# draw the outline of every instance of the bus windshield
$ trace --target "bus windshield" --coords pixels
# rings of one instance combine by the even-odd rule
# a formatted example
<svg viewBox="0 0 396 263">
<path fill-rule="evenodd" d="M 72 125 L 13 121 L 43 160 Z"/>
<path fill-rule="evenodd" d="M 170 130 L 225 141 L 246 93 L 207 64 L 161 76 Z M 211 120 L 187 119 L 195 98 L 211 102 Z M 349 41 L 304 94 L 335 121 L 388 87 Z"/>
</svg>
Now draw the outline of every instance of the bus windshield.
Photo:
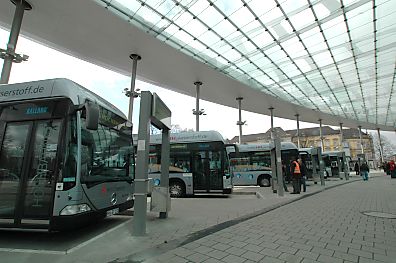
<svg viewBox="0 0 396 263">
<path fill-rule="evenodd" d="M 131 162 L 133 162 L 132 154 L 133 148 L 131 144 L 131 129 L 126 127 L 123 119 L 105 110 L 101 108 L 100 115 L 100 122 L 97 130 L 89 130 L 85 128 L 85 119 L 82 117 L 81 138 L 81 163 L 82 167 L 81 172 L 81 181 L 84 183 L 92 182 L 115 181 L 124 180 L 131 181 L 133 176 L 130 172 Z M 104 114 L 107 117 L 103 118 Z"/>
</svg>

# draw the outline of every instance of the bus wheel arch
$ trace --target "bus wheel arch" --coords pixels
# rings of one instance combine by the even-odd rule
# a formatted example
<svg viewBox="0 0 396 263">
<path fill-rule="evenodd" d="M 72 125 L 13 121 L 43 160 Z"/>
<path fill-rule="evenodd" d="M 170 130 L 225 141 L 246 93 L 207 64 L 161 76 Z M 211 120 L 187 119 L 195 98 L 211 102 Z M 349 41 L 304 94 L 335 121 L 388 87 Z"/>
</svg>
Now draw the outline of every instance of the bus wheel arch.
<svg viewBox="0 0 396 263">
<path fill-rule="evenodd" d="M 180 179 L 174 178 L 169 180 L 169 190 L 170 196 L 175 198 L 184 197 L 186 193 L 186 188 L 185 183 Z"/>
<path fill-rule="evenodd" d="M 257 180 L 257 185 L 261 187 L 270 187 L 271 185 L 271 176 L 268 174 L 263 174 L 259 175 L 259 176 Z"/>
</svg>

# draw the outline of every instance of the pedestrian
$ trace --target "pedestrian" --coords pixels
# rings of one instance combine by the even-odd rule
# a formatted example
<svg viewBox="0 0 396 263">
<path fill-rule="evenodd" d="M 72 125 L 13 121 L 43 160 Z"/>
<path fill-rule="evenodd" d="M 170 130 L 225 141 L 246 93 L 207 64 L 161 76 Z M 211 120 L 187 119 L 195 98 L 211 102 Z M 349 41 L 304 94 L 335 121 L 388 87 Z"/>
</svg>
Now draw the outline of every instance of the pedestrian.
<svg viewBox="0 0 396 263">
<path fill-rule="evenodd" d="M 296 159 L 292 161 L 290 167 L 290 171 L 292 178 L 293 192 L 290 194 L 300 194 L 301 190 L 301 171 L 300 166 L 298 162 L 298 158 L 296 158 Z"/>
<path fill-rule="evenodd" d="M 282 174 L 283 184 L 284 190 L 285 192 L 289 192 L 286 184 L 286 165 L 282 159 Z"/>
<path fill-rule="evenodd" d="M 386 171 L 385 170 L 386 174 L 387 175 L 391 175 L 390 168 L 390 162 L 385 162 L 384 166 L 386 167 L 385 169 Z"/>
<path fill-rule="evenodd" d="M 354 168 L 354 169 L 356 173 L 356 175 L 359 175 L 360 171 L 358 162 L 356 162 Z"/>
<path fill-rule="evenodd" d="M 306 166 L 300 157 L 298 160 L 299 166 L 300 164 L 301 176 L 301 182 L 300 182 L 303 187 L 303 192 L 306 192 L 306 184 L 307 174 L 307 170 Z"/>
<path fill-rule="evenodd" d="M 389 163 L 389 167 L 391 178 L 396 178 L 396 165 L 394 160 L 391 160 Z"/>
<path fill-rule="evenodd" d="M 369 172 L 369 168 L 366 161 L 364 161 L 360 167 L 360 171 L 364 181 L 367 181 L 368 180 Z"/>
</svg>

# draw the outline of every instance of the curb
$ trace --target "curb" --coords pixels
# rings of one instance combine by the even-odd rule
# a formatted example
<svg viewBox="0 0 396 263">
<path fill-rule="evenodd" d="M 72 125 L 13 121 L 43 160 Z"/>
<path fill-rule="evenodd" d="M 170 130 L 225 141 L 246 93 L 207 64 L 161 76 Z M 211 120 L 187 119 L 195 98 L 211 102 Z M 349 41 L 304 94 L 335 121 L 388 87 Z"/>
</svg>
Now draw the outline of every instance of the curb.
<svg viewBox="0 0 396 263">
<path fill-rule="evenodd" d="M 155 257 L 182 246 L 219 231 L 242 222 L 256 217 L 267 213 L 278 208 L 325 191 L 332 189 L 336 187 L 341 186 L 355 182 L 360 181 L 359 178 L 355 180 L 349 180 L 339 184 L 323 188 L 311 193 L 305 194 L 299 197 L 274 205 L 268 207 L 246 215 L 242 216 L 238 218 L 227 221 L 196 232 L 189 235 L 168 241 L 164 243 L 138 252 L 130 255 L 125 258 L 121 259 L 117 259 L 108 263 L 140 263 L 151 258 Z M 264 198 L 261 194 L 256 192 L 257 198 Z"/>
</svg>

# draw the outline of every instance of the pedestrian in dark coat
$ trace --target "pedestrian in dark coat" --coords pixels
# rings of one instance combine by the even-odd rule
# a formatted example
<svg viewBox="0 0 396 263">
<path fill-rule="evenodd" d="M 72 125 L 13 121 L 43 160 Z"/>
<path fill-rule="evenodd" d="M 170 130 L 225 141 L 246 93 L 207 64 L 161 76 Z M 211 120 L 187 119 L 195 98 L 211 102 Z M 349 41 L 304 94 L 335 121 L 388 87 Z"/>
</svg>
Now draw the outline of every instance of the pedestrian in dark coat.
<svg viewBox="0 0 396 263">
<path fill-rule="evenodd" d="M 356 173 L 356 175 L 359 175 L 360 171 L 358 162 L 356 162 L 354 168 L 354 169 Z"/>
<path fill-rule="evenodd" d="M 361 166 L 360 167 L 360 171 L 364 181 L 367 181 L 368 179 L 369 172 L 369 168 L 367 164 L 367 162 L 363 162 Z"/>
<path fill-rule="evenodd" d="M 303 188 L 303 192 L 306 192 L 306 185 L 307 173 L 307 169 L 304 163 L 300 157 L 298 160 L 299 165 L 300 163 L 301 177 L 301 184 Z"/>
</svg>

